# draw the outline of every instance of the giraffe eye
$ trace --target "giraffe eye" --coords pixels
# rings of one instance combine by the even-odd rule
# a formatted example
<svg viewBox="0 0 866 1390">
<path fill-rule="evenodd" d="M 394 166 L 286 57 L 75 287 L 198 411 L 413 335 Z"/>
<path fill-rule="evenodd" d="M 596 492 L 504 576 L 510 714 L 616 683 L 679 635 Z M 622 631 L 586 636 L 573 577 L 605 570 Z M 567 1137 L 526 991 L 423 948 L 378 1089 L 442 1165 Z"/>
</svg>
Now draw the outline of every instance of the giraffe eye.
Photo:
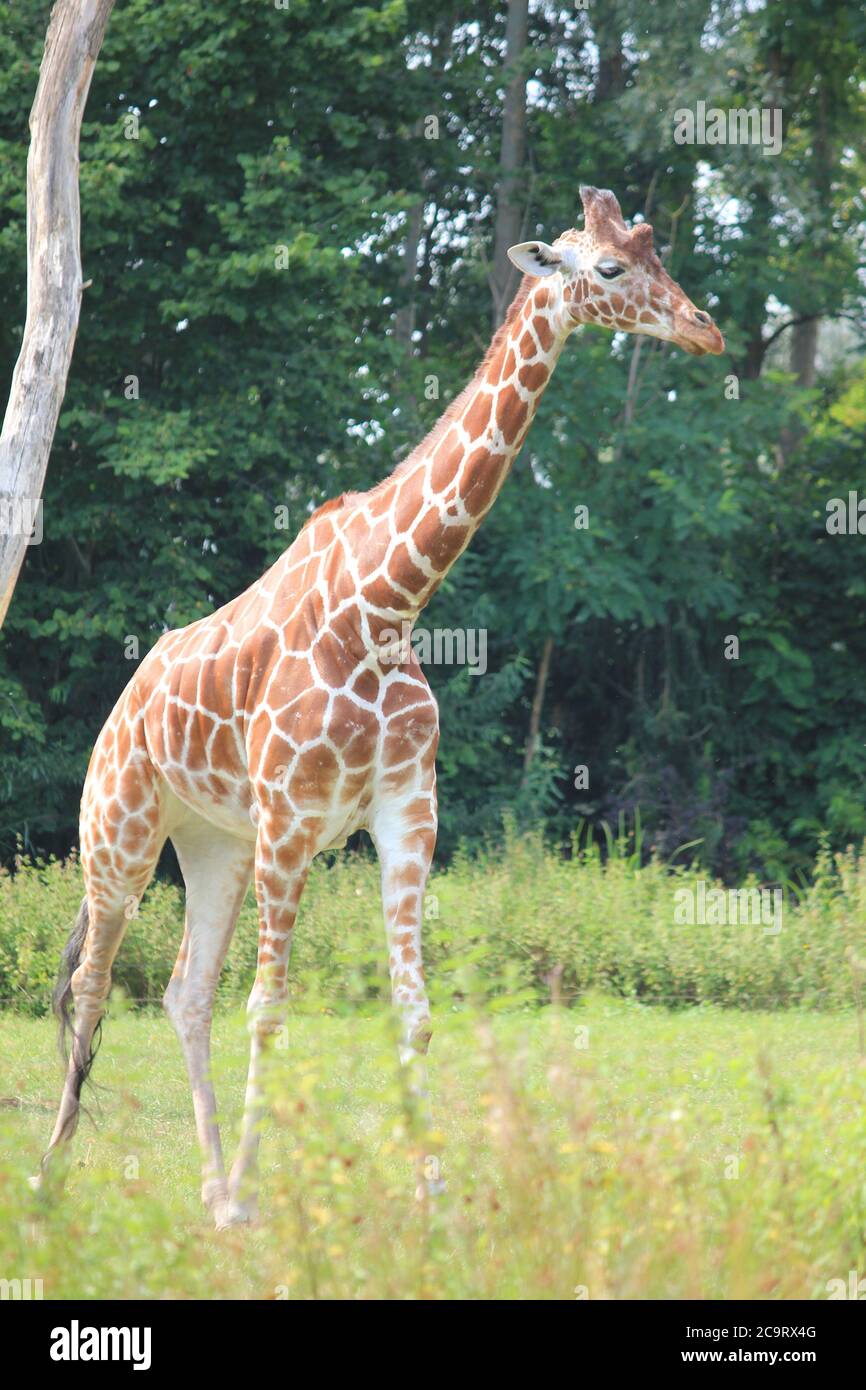
<svg viewBox="0 0 866 1390">
<path fill-rule="evenodd" d="M 606 260 L 597 264 L 595 268 L 604 279 L 608 280 L 612 280 L 623 274 L 626 268 L 624 265 L 612 260 Z"/>
</svg>

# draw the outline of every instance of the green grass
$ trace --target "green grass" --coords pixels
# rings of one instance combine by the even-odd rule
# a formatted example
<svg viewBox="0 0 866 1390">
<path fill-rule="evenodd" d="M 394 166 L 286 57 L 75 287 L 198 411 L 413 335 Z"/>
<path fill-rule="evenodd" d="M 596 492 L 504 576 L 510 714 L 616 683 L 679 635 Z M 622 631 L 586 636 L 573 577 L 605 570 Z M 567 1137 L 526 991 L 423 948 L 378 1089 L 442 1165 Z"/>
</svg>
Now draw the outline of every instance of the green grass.
<svg viewBox="0 0 866 1390">
<path fill-rule="evenodd" d="M 4 1059 L 0 1120 L 0 1278 L 42 1278 L 45 1298 L 576 1298 L 769 1298 L 827 1297 L 827 1280 L 866 1272 L 866 1081 L 855 1014 L 727 1012 L 706 1006 L 674 1012 L 591 995 L 574 1008 L 441 1004 L 429 1060 L 434 1133 L 422 1136 L 396 1067 L 388 1010 L 338 1016 L 293 1010 L 287 1049 L 275 1055 L 272 1080 L 275 1111 L 263 1135 L 262 1224 L 216 1235 L 200 1207 L 198 1157 L 188 1088 L 179 1048 L 165 1018 L 153 1011 L 109 1017 L 95 1075 L 105 1087 L 99 1126 L 82 1121 L 66 1194 L 47 1201 L 30 1193 L 26 1184 L 52 1125 L 60 1077 L 48 1020 L 0 1015 L 0 1054 Z M 248 1045 L 242 1015 L 231 1010 L 214 1021 L 215 1071 L 227 1150 L 235 1146 Z M 437 1154 L 448 1190 L 427 1209 L 415 1203 L 412 1154 Z"/>
<path fill-rule="evenodd" d="M 676 1008 L 709 1002 L 739 1009 L 813 1008 L 825 1011 L 856 1004 L 858 991 L 866 997 L 866 856 L 850 851 L 839 856 L 819 855 L 810 887 L 787 901 L 778 935 L 760 923 L 688 926 L 676 922 L 677 893 L 704 879 L 698 867 L 671 869 L 655 861 L 643 866 L 622 837 L 604 860 L 595 848 L 578 847 L 569 860 L 545 848 L 537 837 L 510 837 L 498 852 L 461 859 L 431 877 L 425 907 L 425 960 L 440 1001 L 463 997 L 470 990 L 489 999 L 520 990 L 539 1004 L 550 1000 L 552 974 L 566 1003 L 592 989 Z M 289 983 L 295 1001 L 320 996 L 336 1004 L 364 1004 L 389 997 L 377 864 L 358 854 L 314 864 L 301 905 Z M 0 1005 L 37 1014 L 46 1013 L 66 931 L 76 915 L 83 891 L 78 864 L 21 864 L 16 873 L 0 872 Z M 160 1000 L 182 937 L 183 903 L 180 889 L 160 880 L 150 887 L 121 947 L 113 975 L 131 999 Z M 238 1003 L 246 997 L 254 977 L 257 939 L 256 908 L 251 897 L 244 906 L 219 989 L 224 1004 Z"/>
<path fill-rule="evenodd" d="M 82 1122 L 65 1197 L 36 1197 L 26 1185 L 51 1130 L 61 1081 L 46 1009 L 62 943 L 82 893 L 77 863 L 23 864 L 0 880 L 0 1011 L 0 1279 L 42 1279 L 46 1298 L 578 1298 L 826 1298 L 828 1281 L 866 1273 L 866 1077 L 863 1006 L 866 971 L 866 856 L 819 856 L 811 884 L 786 904 L 781 932 L 769 935 L 760 925 L 677 926 L 674 894 L 701 879 L 700 869 L 643 865 L 622 839 L 605 859 L 589 847 L 564 860 L 532 837 L 509 837 L 498 853 L 458 860 L 431 879 L 425 914 L 425 951 L 435 1027 L 430 1063 L 434 1129 L 425 1134 L 395 1059 L 376 865 L 359 855 L 315 866 L 303 900 L 290 975 L 292 1014 L 287 1048 L 273 1058 L 273 1115 L 264 1131 L 262 1225 L 215 1235 L 199 1204 L 199 1163 L 189 1091 L 178 1045 L 163 1014 L 127 1001 L 160 998 L 180 941 L 183 903 L 176 887 L 157 881 L 128 929 L 94 1079 L 106 1087 L 100 1127 Z M 242 1000 L 255 969 L 256 921 L 248 902 L 226 965 L 215 1026 L 215 1075 L 229 1154 L 237 1136 L 247 1057 Z M 414 1202 L 414 1162 L 440 1161 L 448 1190 L 428 1208 Z"/>
</svg>

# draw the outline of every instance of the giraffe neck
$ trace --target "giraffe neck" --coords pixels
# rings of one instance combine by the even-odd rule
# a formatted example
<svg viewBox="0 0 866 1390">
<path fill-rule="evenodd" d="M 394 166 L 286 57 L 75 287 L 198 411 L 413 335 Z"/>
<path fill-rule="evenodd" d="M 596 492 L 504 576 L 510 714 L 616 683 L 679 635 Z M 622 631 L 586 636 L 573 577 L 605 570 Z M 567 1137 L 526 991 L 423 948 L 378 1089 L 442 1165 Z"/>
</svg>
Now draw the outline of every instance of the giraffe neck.
<svg viewBox="0 0 866 1390">
<path fill-rule="evenodd" d="M 472 538 L 496 498 L 525 439 L 541 397 L 574 322 L 564 303 L 559 276 L 550 281 L 526 277 L 474 378 L 419 447 L 374 494 L 384 488 L 391 502 L 382 520 L 389 538 L 387 570 L 368 597 L 390 616 L 413 622 Z"/>
</svg>

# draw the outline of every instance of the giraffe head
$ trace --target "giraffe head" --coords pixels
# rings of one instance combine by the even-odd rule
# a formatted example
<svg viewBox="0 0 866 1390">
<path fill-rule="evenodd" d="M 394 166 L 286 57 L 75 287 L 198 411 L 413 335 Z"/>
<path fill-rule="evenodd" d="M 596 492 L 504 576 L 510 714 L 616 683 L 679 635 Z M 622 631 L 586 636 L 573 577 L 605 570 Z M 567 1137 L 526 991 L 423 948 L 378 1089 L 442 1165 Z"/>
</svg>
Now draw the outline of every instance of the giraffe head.
<svg viewBox="0 0 866 1390">
<path fill-rule="evenodd" d="M 667 273 L 654 250 L 652 227 L 643 222 L 628 230 L 613 192 L 583 185 L 580 190 L 585 216 L 584 230 L 566 230 L 552 245 L 536 240 L 513 246 L 507 254 L 518 269 L 532 276 L 560 276 L 566 326 L 592 322 L 615 331 L 624 331 L 666 339 L 693 355 L 718 354 L 724 350 L 724 339 L 710 316 L 695 305 Z"/>
</svg>

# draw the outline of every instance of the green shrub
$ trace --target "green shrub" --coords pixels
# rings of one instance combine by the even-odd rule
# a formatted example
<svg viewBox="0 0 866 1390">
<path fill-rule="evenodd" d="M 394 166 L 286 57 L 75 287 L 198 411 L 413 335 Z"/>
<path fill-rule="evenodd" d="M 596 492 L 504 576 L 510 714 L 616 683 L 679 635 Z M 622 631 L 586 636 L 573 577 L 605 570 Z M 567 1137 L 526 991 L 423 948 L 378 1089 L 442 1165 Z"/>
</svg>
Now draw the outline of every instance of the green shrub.
<svg viewBox="0 0 866 1390">
<path fill-rule="evenodd" d="M 740 1008 L 806 1007 L 825 1010 L 854 1003 L 866 961 L 866 858 L 852 849 L 834 857 L 821 852 L 811 886 L 796 899 L 788 894 L 780 933 L 774 935 L 762 925 L 675 925 L 675 893 L 684 888 L 696 891 L 700 872 L 652 862 L 642 867 L 620 840 L 608 856 L 576 844 L 571 859 L 547 850 L 537 837 L 509 835 L 500 850 L 474 858 L 457 856 L 448 870 L 431 877 L 425 902 L 425 960 L 433 1000 L 521 993 L 538 1002 L 558 997 L 569 1003 L 591 989 L 673 1007 L 709 1002 Z M 389 996 L 377 864 L 362 854 L 314 864 L 302 903 L 290 975 L 292 994 L 334 1010 Z M 71 861 L 18 862 L 13 872 L 0 872 L 0 997 L 4 1005 L 38 1015 L 47 1011 L 66 930 L 74 920 L 83 893 L 79 864 Z M 115 966 L 114 981 L 135 1004 L 161 999 L 183 934 L 183 893 L 177 886 L 157 880 L 129 926 Z M 256 902 L 247 896 L 220 984 L 220 999 L 234 1002 L 246 996 L 254 977 L 257 939 Z"/>
</svg>

